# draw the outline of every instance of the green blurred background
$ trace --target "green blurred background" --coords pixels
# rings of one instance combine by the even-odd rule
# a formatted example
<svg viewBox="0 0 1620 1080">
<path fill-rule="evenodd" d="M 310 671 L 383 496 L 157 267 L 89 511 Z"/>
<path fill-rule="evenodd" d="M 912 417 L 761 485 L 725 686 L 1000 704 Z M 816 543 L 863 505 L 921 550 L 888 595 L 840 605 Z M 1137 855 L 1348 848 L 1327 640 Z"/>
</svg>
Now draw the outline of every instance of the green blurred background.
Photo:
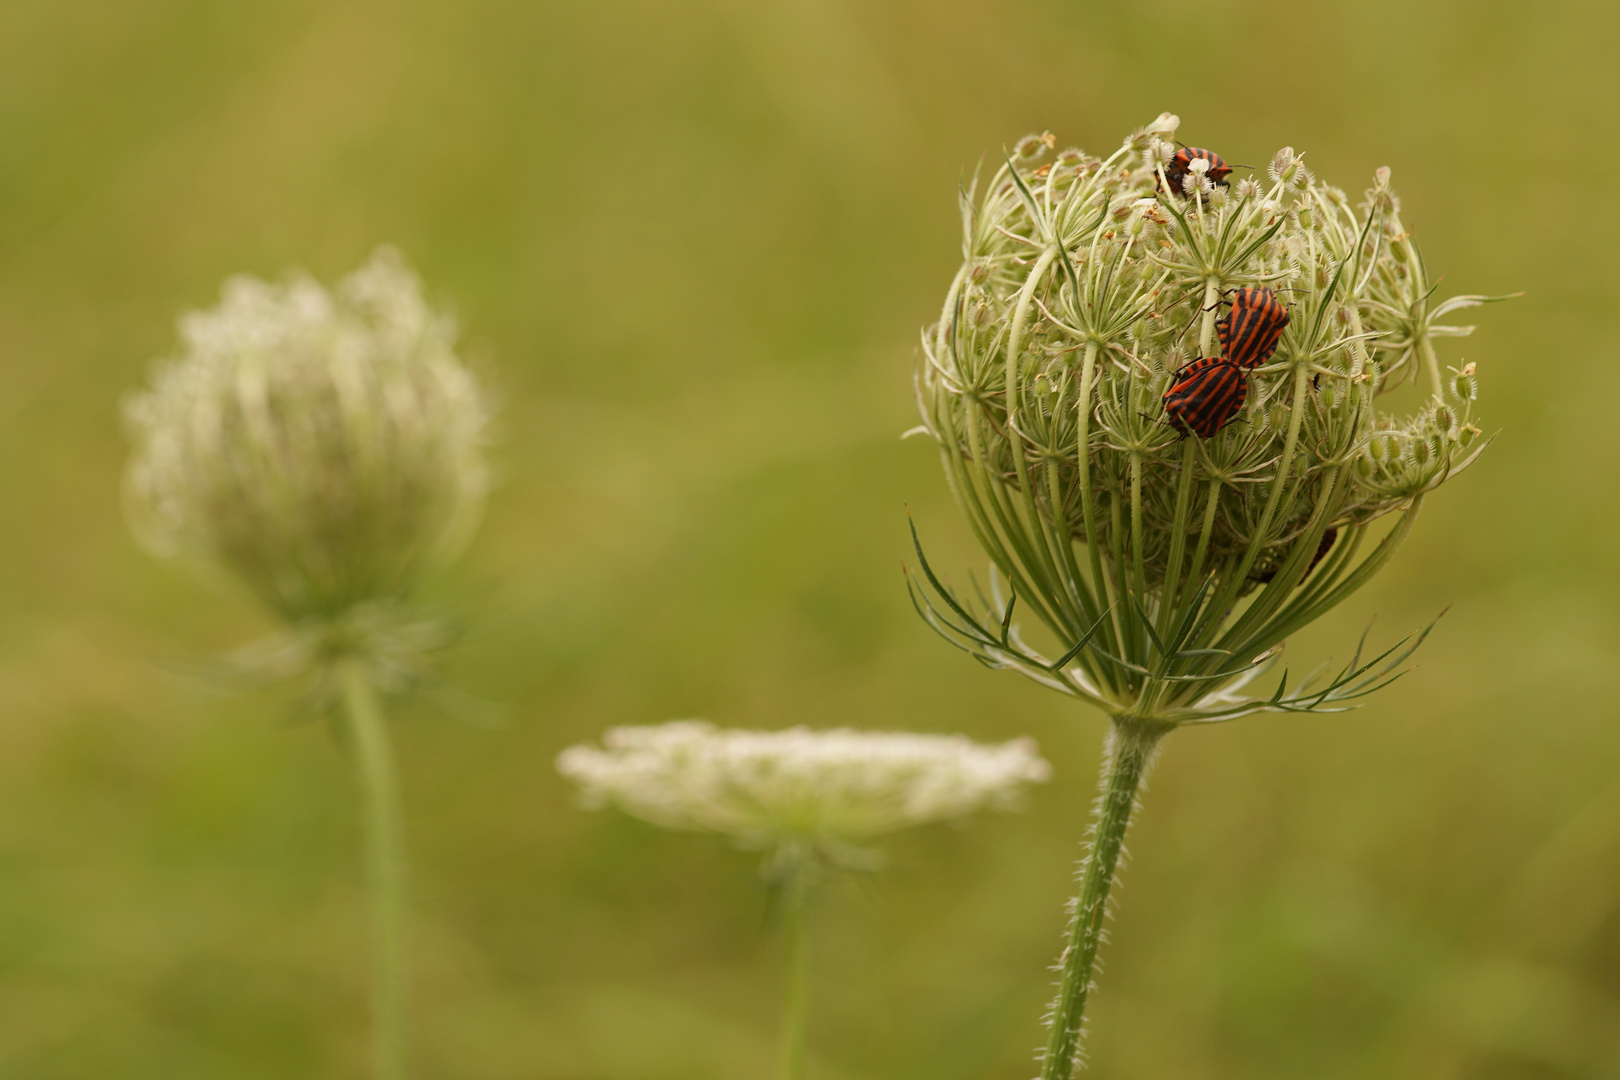
<svg viewBox="0 0 1620 1080">
<path fill-rule="evenodd" d="M 779 957 L 750 854 L 577 807 L 551 765 L 557 750 L 611 725 L 696 715 L 734 726 L 851 725 L 1037 737 L 1058 771 L 1025 812 L 895 838 L 884 874 L 835 888 L 818 911 L 812 1071 L 819 1080 L 1022 1080 L 1029 1075 L 1103 725 L 1088 709 L 948 650 L 911 613 L 899 572 L 908 502 L 941 567 L 980 566 L 927 444 L 909 440 L 911 348 L 956 266 L 958 175 L 1031 129 L 1100 151 L 1167 108 L 1188 140 L 1253 165 L 1287 143 L 1352 193 L 1387 164 L 1444 293 L 1528 291 L 1446 354 L 1480 364 L 1483 416 L 1502 433 L 1478 467 L 1431 500 L 1407 549 L 1371 588 L 1292 645 L 1300 662 L 1345 653 L 1369 617 L 1385 642 L 1452 605 L 1413 674 L 1353 714 L 1326 718 L 1259 717 L 1170 739 L 1139 822 L 1089 1044 L 1096 1075 L 1122 1079 L 1620 1077 L 1620 613 L 1616 609 L 1617 349 L 1617 15 L 1598 0 L 1179 5 L 874 0 L 369 3 L 334 0 L 6 0 L 0 13 L 0 1077 L 33 1080 L 358 1077 L 366 1074 L 365 927 L 351 777 L 342 752 L 281 693 L 225 694 L 173 671 L 265 631 L 260 615 L 136 551 L 119 516 L 120 399 L 173 344 L 176 313 L 212 303 L 227 273 L 347 272 L 381 240 L 399 244 L 464 323 L 464 353 L 501 395 L 500 485 L 478 542 L 448 588 L 482 613 L 448 670 L 456 688 L 504 708 L 501 725 L 470 725 L 425 702 L 398 717 L 416 880 L 420 1076 L 464 1080 L 756 1078 L 773 1070 Z"/>
</svg>

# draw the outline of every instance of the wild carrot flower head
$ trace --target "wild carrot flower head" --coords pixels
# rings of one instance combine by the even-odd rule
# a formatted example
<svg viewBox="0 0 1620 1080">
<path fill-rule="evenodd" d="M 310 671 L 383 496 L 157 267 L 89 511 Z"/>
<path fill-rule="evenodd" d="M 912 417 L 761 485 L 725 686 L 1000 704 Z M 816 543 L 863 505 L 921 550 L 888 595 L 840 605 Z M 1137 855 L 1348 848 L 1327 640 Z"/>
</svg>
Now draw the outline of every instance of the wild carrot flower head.
<svg viewBox="0 0 1620 1080">
<path fill-rule="evenodd" d="M 1050 165 L 1022 150 L 962 195 L 963 261 L 936 323 L 925 330 L 915 381 L 925 431 L 936 440 L 951 487 L 993 563 L 992 596 L 975 606 L 924 567 L 915 597 L 934 628 L 993 666 L 1007 666 L 1121 716 L 1168 724 L 1225 718 L 1263 709 L 1311 710 L 1364 693 L 1385 681 L 1403 654 L 1353 664 L 1319 685 L 1251 695 L 1244 687 L 1276 656 L 1285 637 L 1330 609 L 1380 569 L 1404 538 L 1425 496 L 1473 462 L 1487 443 L 1474 421 L 1478 378 L 1473 365 L 1445 366 L 1435 342 L 1473 329 L 1440 324 L 1446 313 L 1497 298 L 1463 296 L 1436 303 L 1434 286 L 1382 168 L 1359 200 L 1318 179 L 1292 147 L 1229 186 L 1213 186 L 1202 168 L 1165 176 L 1176 116 L 1164 114 L 1104 159 L 1072 152 Z M 1289 316 L 1272 352 L 1241 339 L 1233 305 L 1268 289 Z M 1025 603 L 1056 638 L 1055 659 L 1026 645 L 1013 622 L 1013 601 Z M 1226 357 L 1226 367 L 1190 384 L 1184 365 L 1203 357 Z M 1386 395 L 1409 382 L 1419 388 L 1403 412 L 1389 410 Z M 1200 418 L 1195 426 L 1167 415 L 1167 405 Z"/>
<path fill-rule="evenodd" d="M 852 845 L 909 825 L 959 817 L 983 808 L 1008 808 L 1028 784 L 1047 780 L 1051 770 L 1027 738 L 989 747 L 958 736 L 797 728 L 774 732 L 726 730 L 692 719 L 654 726 L 614 728 L 605 733 L 602 748 L 582 744 L 563 751 L 557 768 L 581 787 L 589 805 L 615 805 L 632 815 L 667 828 L 721 832 L 749 846 L 772 847 L 790 843 L 813 845 L 837 859 Z"/>
<path fill-rule="evenodd" d="M 135 446 L 126 477 L 126 503 L 137 535 L 158 554 L 188 556 L 225 569 L 288 622 L 342 620 L 361 607 L 393 604 L 405 598 L 426 570 L 465 541 L 481 507 L 487 480 L 483 456 L 487 409 L 477 384 L 453 353 L 454 324 L 425 303 L 419 281 L 395 250 L 383 248 L 330 292 L 306 276 L 275 285 L 246 276 L 227 280 L 219 306 L 180 319 L 180 349 L 153 374 L 151 386 L 127 402 L 126 418 Z"/>
</svg>

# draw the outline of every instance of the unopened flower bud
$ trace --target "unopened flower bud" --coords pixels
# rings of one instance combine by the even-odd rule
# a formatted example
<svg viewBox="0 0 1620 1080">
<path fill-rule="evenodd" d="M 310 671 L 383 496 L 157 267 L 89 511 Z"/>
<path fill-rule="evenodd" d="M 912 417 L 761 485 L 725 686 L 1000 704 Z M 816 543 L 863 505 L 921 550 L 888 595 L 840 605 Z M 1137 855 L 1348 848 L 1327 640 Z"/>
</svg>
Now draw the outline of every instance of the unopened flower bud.
<svg viewBox="0 0 1620 1080">
<path fill-rule="evenodd" d="M 1448 407 L 1444 405 L 1437 405 L 1432 414 L 1435 429 L 1440 433 L 1447 436 L 1453 435 L 1457 427 L 1457 421 L 1455 413 Z"/>
<path fill-rule="evenodd" d="M 219 307 L 182 318 L 180 353 L 155 371 L 150 389 L 130 399 L 125 412 L 135 445 L 126 478 L 127 502 L 137 535 L 156 553 L 192 557 L 224 567 L 286 619 L 336 618 L 365 603 L 405 599 L 427 569 L 462 545 L 481 507 L 488 480 L 483 457 L 488 411 L 475 380 L 453 353 L 454 325 L 424 302 L 418 280 L 395 251 L 384 247 L 331 293 L 304 276 L 276 286 L 245 276 L 227 281 Z"/>
<path fill-rule="evenodd" d="M 1477 398 L 1477 385 L 1474 373 L 1475 364 L 1467 363 L 1460 371 L 1454 369 L 1450 381 L 1450 389 L 1455 398 L 1461 402 L 1471 402 Z"/>
<path fill-rule="evenodd" d="M 1427 465 L 1434 457 L 1433 448 L 1426 438 L 1414 438 L 1406 441 L 1405 450 L 1407 460 L 1420 468 Z"/>
<path fill-rule="evenodd" d="M 1273 182 L 1278 184 L 1287 182 L 1292 179 L 1296 160 L 1294 151 L 1292 147 L 1285 147 L 1276 152 L 1267 169 L 1268 175 Z"/>
<path fill-rule="evenodd" d="M 1056 136 L 1049 132 L 1040 134 L 1028 134 L 1016 143 L 1013 152 L 1014 159 L 1022 163 L 1034 163 L 1056 144 Z"/>
<path fill-rule="evenodd" d="M 1167 141 L 1171 140 L 1179 127 L 1180 119 L 1177 115 L 1169 112 L 1163 112 L 1151 123 L 1147 127 L 1147 131 L 1158 136 Z"/>
</svg>

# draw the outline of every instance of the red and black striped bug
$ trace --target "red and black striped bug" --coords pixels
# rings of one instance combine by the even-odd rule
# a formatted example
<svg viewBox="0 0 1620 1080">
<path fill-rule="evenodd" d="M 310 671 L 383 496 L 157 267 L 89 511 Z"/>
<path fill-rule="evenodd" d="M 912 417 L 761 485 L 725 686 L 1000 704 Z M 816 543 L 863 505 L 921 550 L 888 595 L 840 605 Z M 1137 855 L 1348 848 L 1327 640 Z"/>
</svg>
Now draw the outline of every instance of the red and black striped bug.
<svg viewBox="0 0 1620 1080">
<path fill-rule="evenodd" d="M 1171 190 L 1177 194 L 1185 196 L 1183 181 L 1191 170 L 1192 162 L 1201 160 L 1207 163 L 1206 177 L 1214 184 L 1226 186 L 1226 178 L 1233 170 L 1220 156 L 1201 148 L 1182 146 L 1164 167 L 1164 179 Z"/>
<path fill-rule="evenodd" d="M 1247 394 L 1247 371 L 1223 358 L 1204 358 L 1188 365 L 1176 373 L 1172 384 L 1162 397 L 1165 411 L 1173 426 L 1184 433 L 1190 433 L 1208 439 L 1235 417 L 1245 403 Z"/>
<path fill-rule="evenodd" d="M 1290 317 L 1272 289 L 1261 287 L 1244 287 L 1233 293 L 1230 313 L 1216 324 L 1223 358 L 1248 370 L 1260 366 L 1271 356 Z"/>
</svg>

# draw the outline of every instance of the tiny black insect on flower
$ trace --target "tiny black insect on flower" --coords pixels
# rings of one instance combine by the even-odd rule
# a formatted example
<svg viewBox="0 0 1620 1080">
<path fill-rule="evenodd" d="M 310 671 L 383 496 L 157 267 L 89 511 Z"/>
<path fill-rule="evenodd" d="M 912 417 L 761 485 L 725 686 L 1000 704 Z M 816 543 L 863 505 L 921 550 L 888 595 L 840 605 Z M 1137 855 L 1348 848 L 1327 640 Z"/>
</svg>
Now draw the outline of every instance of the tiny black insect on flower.
<svg viewBox="0 0 1620 1080">
<path fill-rule="evenodd" d="M 1184 433 L 1190 433 L 1208 439 L 1235 417 L 1244 405 L 1247 394 L 1247 371 L 1223 358 L 1205 358 L 1193 362 L 1176 373 L 1175 380 L 1162 397 L 1165 411 L 1173 426 Z"/>
<path fill-rule="evenodd" d="M 1325 530 L 1316 550 L 1304 574 L 1300 580 L 1300 585 L 1304 582 L 1319 563 L 1331 550 L 1337 540 L 1338 530 L 1335 526 Z M 1261 572 L 1252 573 L 1249 579 L 1262 584 L 1270 582 L 1275 576 L 1280 566 L 1272 566 Z"/>
<path fill-rule="evenodd" d="M 1178 195 L 1185 195 L 1183 181 L 1188 174 L 1194 161 L 1201 160 L 1207 163 L 1206 177 L 1214 184 L 1226 186 L 1226 178 L 1233 169 L 1221 157 L 1206 149 L 1184 146 L 1179 149 L 1164 167 L 1164 178 L 1170 189 Z"/>
<path fill-rule="evenodd" d="M 1260 366 L 1268 359 L 1277 346 L 1281 334 L 1289 321 L 1289 313 L 1272 289 L 1261 287 L 1239 288 L 1232 296 L 1230 313 L 1216 324 L 1223 359 L 1237 364 L 1246 370 Z"/>
</svg>

